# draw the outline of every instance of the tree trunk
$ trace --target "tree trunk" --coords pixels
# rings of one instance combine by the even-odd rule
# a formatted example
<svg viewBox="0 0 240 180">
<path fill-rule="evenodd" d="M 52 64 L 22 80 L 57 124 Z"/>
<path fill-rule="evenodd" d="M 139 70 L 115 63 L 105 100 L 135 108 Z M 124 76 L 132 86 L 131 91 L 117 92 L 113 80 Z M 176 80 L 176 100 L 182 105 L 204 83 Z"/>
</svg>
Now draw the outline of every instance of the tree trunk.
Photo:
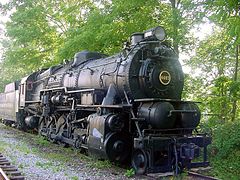
<svg viewBox="0 0 240 180">
<path fill-rule="evenodd" d="M 235 70 L 234 74 L 233 81 L 236 82 L 238 78 L 238 74 L 239 58 L 239 51 L 240 47 L 238 44 L 236 47 L 236 57 Z M 234 98 L 232 106 L 232 119 L 230 120 L 235 121 L 236 112 L 237 106 L 237 101 L 235 97 Z"/>
<path fill-rule="evenodd" d="M 178 31 L 179 25 L 178 18 L 177 9 L 180 2 L 180 0 L 178 0 L 176 3 L 176 0 L 170 0 L 172 8 L 172 18 L 173 34 L 173 47 L 177 55 L 179 56 L 179 48 L 178 35 Z"/>
<path fill-rule="evenodd" d="M 235 70 L 233 80 L 235 82 L 237 82 L 238 76 L 238 72 L 239 60 L 239 56 L 240 46 L 238 43 L 236 46 L 236 57 Z M 232 119 L 230 120 L 235 121 L 236 112 L 237 106 L 237 101 L 235 97 L 233 97 L 234 99 L 233 98 L 232 111 Z M 240 16 L 240 6 L 238 6 L 236 10 L 236 17 L 237 15 Z"/>
</svg>

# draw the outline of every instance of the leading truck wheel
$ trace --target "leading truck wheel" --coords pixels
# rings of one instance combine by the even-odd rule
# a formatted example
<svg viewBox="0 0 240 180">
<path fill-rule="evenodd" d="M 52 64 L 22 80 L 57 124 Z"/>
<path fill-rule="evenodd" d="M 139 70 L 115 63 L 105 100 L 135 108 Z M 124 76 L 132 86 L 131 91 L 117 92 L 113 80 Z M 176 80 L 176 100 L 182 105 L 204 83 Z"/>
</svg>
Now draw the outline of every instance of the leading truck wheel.
<svg viewBox="0 0 240 180">
<path fill-rule="evenodd" d="M 131 151 L 131 144 L 129 143 L 129 139 L 122 134 L 118 133 L 112 133 L 112 134 L 108 136 L 108 137 L 105 141 L 105 147 L 107 156 L 110 161 L 113 161 L 121 163 L 125 163 L 130 155 Z"/>
<path fill-rule="evenodd" d="M 147 154 L 144 150 L 138 149 L 137 149 L 133 152 L 132 159 L 132 166 L 135 171 L 135 173 L 139 175 L 142 174 L 146 173 L 147 168 L 148 164 L 148 158 Z"/>
</svg>

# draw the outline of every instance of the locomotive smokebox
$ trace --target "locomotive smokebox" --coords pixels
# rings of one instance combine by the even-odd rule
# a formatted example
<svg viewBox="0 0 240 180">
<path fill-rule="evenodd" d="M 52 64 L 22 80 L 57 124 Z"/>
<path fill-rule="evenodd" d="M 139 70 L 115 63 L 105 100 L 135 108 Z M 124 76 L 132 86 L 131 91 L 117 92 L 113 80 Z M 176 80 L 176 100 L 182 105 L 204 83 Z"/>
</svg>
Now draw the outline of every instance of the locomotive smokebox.
<svg viewBox="0 0 240 180">
<path fill-rule="evenodd" d="M 146 122 L 150 124 L 154 129 L 160 129 L 173 128 L 175 123 L 175 119 L 176 119 L 175 115 L 173 115 L 169 116 L 169 112 L 172 110 L 174 110 L 174 108 L 172 104 L 168 102 L 159 102 L 155 103 L 143 103 L 140 107 L 138 112 L 138 116 L 141 118 L 145 118 Z"/>
</svg>

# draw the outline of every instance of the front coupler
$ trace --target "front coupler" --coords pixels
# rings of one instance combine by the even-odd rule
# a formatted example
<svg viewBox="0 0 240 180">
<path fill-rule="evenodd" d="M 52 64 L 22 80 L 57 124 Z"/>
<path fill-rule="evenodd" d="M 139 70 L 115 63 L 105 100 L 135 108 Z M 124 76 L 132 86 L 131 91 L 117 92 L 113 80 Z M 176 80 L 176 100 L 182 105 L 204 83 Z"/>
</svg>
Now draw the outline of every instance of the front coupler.
<svg viewBox="0 0 240 180">
<path fill-rule="evenodd" d="M 207 160 L 207 147 L 211 142 L 211 138 L 203 133 L 199 135 L 194 135 L 189 136 L 185 135 L 184 136 L 162 135 L 147 135 L 143 137 L 134 138 L 134 150 L 132 158 L 132 165 L 135 170 L 137 174 L 164 172 L 175 172 L 175 174 L 179 174 L 184 168 L 190 169 L 196 167 L 205 167 L 209 165 L 209 163 Z M 201 158 L 202 156 L 202 161 L 192 162 L 197 158 Z"/>
</svg>

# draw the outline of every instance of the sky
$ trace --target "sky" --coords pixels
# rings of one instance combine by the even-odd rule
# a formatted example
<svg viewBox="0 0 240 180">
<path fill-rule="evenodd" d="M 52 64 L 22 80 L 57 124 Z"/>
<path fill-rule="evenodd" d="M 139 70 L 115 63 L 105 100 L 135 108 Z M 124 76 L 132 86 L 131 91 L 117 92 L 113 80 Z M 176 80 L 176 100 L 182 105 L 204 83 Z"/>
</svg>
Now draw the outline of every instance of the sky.
<svg viewBox="0 0 240 180">
<path fill-rule="evenodd" d="M 215 27 L 213 23 L 211 23 L 207 20 L 205 20 L 205 23 L 200 24 L 196 27 L 194 27 L 191 31 L 191 32 L 195 38 L 199 39 L 201 41 L 205 39 L 214 32 L 214 27 Z M 192 50 L 192 52 L 190 52 L 190 55 L 183 52 L 180 52 L 179 59 L 183 69 L 184 73 L 188 73 L 188 75 L 191 71 L 191 68 L 189 66 L 185 65 L 184 64 L 184 60 L 186 60 L 192 58 L 190 57 L 195 55 L 195 50 Z M 198 74 L 198 72 L 195 73 Z"/>
<path fill-rule="evenodd" d="M 5 38 L 4 31 L 4 26 L 3 24 L 7 22 L 9 19 L 9 17 L 10 13 L 6 14 L 8 15 L 3 16 L 0 11 L 0 41 L 4 38 Z M 2 52 L 3 54 L 2 49 L 2 44 L 0 43 L 0 62 L 2 58 Z M 0 4 L 5 4 L 10 0 L 0 0 Z"/>
<path fill-rule="evenodd" d="M 8 19 L 9 14 L 5 16 L 3 16 L 0 12 L 0 22 L 2 22 L 6 23 L 9 18 Z M 0 0 L 0 4 L 4 4 L 2 5 L 6 4 L 9 0 Z M 1 27 L 1 23 L 0 25 Z"/>
</svg>

